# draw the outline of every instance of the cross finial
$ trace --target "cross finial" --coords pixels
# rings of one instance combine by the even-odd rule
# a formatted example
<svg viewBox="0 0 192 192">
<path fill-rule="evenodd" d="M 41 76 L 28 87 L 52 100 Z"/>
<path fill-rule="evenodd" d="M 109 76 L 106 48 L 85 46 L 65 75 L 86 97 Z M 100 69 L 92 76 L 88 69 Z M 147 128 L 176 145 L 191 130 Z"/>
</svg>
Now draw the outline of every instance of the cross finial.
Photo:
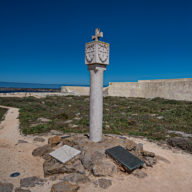
<svg viewBox="0 0 192 192">
<path fill-rule="evenodd" d="M 95 34 L 96 35 L 92 36 L 92 40 L 98 41 L 99 39 L 99 38 L 103 37 L 103 33 L 102 31 L 101 33 L 99 28 L 96 28 L 95 33 Z"/>
</svg>

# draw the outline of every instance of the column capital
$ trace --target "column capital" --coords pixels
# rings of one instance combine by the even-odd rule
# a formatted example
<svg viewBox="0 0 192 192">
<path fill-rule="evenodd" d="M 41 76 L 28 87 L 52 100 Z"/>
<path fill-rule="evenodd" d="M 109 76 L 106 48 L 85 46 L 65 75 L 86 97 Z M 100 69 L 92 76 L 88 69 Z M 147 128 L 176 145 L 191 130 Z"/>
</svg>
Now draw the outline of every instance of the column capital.
<svg viewBox="0 0 192 192">
<path fill-rule="evenodd" d="M 91 71 L 89 70 L 100 71 L 106 71 L 106 66 L 101 64 L 90 64 L 92 65 L 88 65 L 88 70 Z"/>
</svg>

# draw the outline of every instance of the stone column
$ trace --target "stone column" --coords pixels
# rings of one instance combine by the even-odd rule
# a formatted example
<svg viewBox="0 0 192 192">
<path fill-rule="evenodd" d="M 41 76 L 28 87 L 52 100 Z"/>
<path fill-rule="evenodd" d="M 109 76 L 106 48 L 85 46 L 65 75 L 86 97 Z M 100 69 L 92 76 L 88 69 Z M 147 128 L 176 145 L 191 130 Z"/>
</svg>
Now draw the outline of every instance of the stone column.
<svg viewBox="0 0 192 192">
<path fill-rule="evenodd" d="M 90 71 L 90 140 L 94 142 L 98 142 L 102 140 L 102 131 L 103 109 L 103 74 L 106 69 L 106 65 L 110 64 L 109 63 L 109 45 L 110 44 L 99 41 L 99 38 L 103 36 L 103 33 L 98 29 L 96 29 L 95 34 L 95 36 L 93 36 L 94 41 L 86 44 L 85 58 L 85 62 L 88 66 L 88 70 Z"/>
<path fill-rule="evenodd" d="M 106 67 L 98 64 L 88 65 L 88 69 L 90 72 L 90 140 L 91 140 L 95 142 L 101 141 L 102 137 L 102 130 L 103 112 L 103 74 L 106 69 Z"/>
</svg>

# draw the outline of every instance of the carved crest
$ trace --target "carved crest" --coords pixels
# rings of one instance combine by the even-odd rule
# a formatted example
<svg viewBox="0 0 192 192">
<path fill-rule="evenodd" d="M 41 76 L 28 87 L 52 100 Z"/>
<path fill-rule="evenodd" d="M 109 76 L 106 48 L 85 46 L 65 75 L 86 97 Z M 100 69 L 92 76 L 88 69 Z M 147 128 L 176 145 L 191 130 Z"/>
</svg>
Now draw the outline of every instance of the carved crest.
<svg viewBox="0 0 192 192">
<path fill-rule="evenodd" d="M 108 53 L 108 47 L 107 46 L 103 44 L 99 44 L 98 47 L 98 56 L 102 63 L 106 62 L 108 58 L 109 54 Z"/>
<path fill-rule="evenodd" d="M 86 58 L 87 62 L 92 62 L 93 58 L 94 60 L 95 52 L 94 48 L 95 49 L 94 44 L 93 43 L 92 45 L 88 45 L 86 48 Z"/>
</svg>

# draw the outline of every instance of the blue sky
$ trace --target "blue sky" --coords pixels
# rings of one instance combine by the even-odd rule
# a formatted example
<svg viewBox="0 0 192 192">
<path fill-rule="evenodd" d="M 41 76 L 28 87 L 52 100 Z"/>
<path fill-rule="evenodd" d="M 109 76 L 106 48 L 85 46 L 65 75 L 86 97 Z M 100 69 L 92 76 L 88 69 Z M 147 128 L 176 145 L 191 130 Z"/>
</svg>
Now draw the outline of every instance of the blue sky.
<svg viewBox="0 0 192 192">
<path fill-rule="evenodd" d="M 18 82 L 41 83 L 89 84 L 89 73 L 84 62 L 84 49 L 85 43 L 90 41 L 96 27 L 100 27 L 104 34 L 104 38 L 101 40 L 111 44 L 110 63 L 104 75 L 105 84 L 109 82 L 122 81 L 135 81 L 145 79 L 189 78 L 192 78 L 192 0 L 186 0 L 103 0 L 99 0 L 95 1 L 87 0 L 0 0 L 0 81 Z"/>
</svg>

